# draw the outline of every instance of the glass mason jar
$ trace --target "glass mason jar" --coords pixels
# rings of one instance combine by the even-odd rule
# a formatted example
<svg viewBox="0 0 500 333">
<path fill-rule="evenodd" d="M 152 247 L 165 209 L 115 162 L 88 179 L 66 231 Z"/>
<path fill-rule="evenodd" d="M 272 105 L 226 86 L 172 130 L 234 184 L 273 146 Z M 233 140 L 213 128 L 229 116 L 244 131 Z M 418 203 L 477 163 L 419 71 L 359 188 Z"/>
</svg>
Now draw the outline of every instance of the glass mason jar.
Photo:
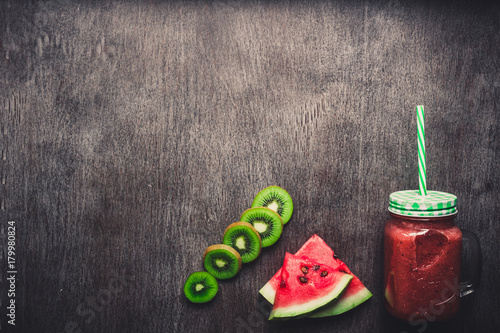
<svg viewBox="0 0 500 333">
<path fill-rule="evenodd" d="M 478 284 L 481 262 L 481 253 L 477 237 L 469 231 L 462 230 L 456 226 L 454 220 L 457 214 L 456 204 L 457 198 L 451 194 L 430 190 L 426 196 L 420 196 L 417 191 L 400 191 L 390 194 L 389 205 L 390 219 L 385 223 L 384 242 L 384 304 L 390 314 L 402 320 L 413 322 L 418 320 L 437 321 L 445 320 L 455 315 L 460 309 L 460 297 L 472 293 Z M 471 281 L 461 281 L 462 251 L 462 243 L 467 243 L 470 254 L 469 264 Z"/>
</svg>

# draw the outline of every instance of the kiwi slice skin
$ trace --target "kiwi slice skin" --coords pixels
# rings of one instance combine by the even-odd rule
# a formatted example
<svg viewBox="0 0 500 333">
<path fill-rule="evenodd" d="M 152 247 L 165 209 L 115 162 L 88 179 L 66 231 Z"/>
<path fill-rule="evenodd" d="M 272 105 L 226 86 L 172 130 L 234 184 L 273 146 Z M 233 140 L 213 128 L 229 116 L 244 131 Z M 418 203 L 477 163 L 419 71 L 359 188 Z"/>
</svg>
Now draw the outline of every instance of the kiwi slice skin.
<svg viewBox="0 0 500 333">
<path fill-rule="evenodd" d="M 263 207 L 256 207 L 245 210 L 240 218 L 241 221 L 247 222 L 253 225 L 255 229 L 259 232 L 262 240 L 262 247 L 268 247 L 274 244 L 280 237 L 282 233 L 283 227 L 283 223 L 281 218 L 278 213 L 269 208 Z"/>
<path fill-rule="evenodd" d="M 284 224 L 288 223 L 292 215 L 293 211 L 293 202 L 291 197 L 289 193 L 285 190 L 278 186 L 274 185 L 263 189 L 258 193 L 254 199 L 251 207 L 266 207 L 271 209 L 275 211 L 280 215 L 282 219 Z"/>
<path fill-rule="evenodd" d="M 216 279 L 210 273 L 203 271 L 199 271 L 191 274 L 187 279 L 184 286 L 184 293 L 188 300 L 194 303 L 205 303 L 210 301 L 214 298 L 218 291 L 218 284 Z"/>
<path fill-rule="evenodd" d="M 261 254 L 262 243 L 260 235 L 258 232 L 250 223 L 241 221 L 230 224 L 225 231 L 223 237 L 223 244 L 231 246 L 240 254 L 243 263 L 247 263 L 256 259 Z"/>
<path fill-rule="evenodd" d="M 236 250 L 229 246 L 224 244 L 216 244 L 208 247 L 203 254 L 203 261 L 206 270 L 216 278 L 221 280 L 231 278 L 238 274 L 242 266 L 242 259 L 240 255 Z"/>
</svg>

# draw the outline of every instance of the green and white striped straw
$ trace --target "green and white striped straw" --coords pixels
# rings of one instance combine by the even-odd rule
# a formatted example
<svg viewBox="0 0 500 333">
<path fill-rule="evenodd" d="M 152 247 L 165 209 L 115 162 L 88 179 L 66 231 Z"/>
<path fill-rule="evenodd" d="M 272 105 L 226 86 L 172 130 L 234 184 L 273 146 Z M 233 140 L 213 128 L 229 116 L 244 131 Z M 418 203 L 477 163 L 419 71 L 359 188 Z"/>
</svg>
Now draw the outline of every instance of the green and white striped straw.
<svg viewBox="0 0 500 333">
<path fill-rule="evenodd" d="M 426 164 L 425 141 L 424 118 L 424 106 L 420 105 L 416 107 L 417 115 L 417 121 L 418 143 L 418 155 L 419 177 L 419 194 L 423 196 L 427 196 L 426 181 Z"/>
</svg>

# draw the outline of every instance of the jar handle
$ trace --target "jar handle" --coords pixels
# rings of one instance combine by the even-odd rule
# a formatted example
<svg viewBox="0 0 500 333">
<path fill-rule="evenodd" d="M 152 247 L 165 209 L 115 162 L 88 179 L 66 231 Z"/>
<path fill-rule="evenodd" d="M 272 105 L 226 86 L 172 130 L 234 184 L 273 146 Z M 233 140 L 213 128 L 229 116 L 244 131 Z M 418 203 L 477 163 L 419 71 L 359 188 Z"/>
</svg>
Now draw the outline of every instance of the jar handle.
<svg viewBox="0 0 500 333">
<path fill-rule="evenodd" d="M 462 262 L 468 264 L 468 273 L 465 277 L 466 279 L 460 283 L 460 297 L 463 297 L 472 293 L 476 290 L 479 285 L 482 265 L 482 257 L 480 243 L 478 238 L 475 234 L 470 231 L 465 229 L 461 229 L 462 233 L 462 258 L 463 256 Z M 463 249 L 467 249 L 470 254 L 469 258 L 465 258 Z"/>
</svg>

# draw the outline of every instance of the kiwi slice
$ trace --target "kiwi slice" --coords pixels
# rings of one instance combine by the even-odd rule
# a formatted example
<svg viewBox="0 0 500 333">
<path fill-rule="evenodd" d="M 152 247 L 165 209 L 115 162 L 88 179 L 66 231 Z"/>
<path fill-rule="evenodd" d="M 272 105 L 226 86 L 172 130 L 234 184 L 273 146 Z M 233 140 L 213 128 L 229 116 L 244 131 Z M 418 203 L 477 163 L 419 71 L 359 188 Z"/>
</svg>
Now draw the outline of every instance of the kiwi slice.
<svg viewBox="0 0 500 333">
<path fill-rule="evenodd" d="M 262 207 L 257 207 L 245 210 L 240 218 L 240 221 L 248 222 L 257 230 L 260 235 L 262 242 L 262 247 L 267 247 L 272 245 L 280 238 L 283 229 L 283 225 L 281 217 L 274 211 L 268 208 Z"/>
<path fill-rule="evenodd" d="M 204 271 L 195 272 L 190 274 L 185 283 L 184 287 L 184 291 L 185 295 L 191 302 L 196 303 L 203 303 L 208 302 L 214 298 L 217 293 L 218 289 L 218 285 L 217 281 L 214 276 L 207 272 Z"/>
<path fill-rule="evenodd" d="M 287 191 L 282 188 L 278 186 L 269 186 L 258 193 L 254 199 L 251 207 L 266 207 L 271 209 L 278 213 L 281 217 L 284 225 L 290 220 L 293 212 L 293 202 L 291 197 Z"/>
<path fill-rule="evenodd" d="M 233 277 L 241 270 L 242 262 L 242 258 L 238 252 L 230 246 L 222 244 L 216 244 L 208 247 L 203 254 L 203 258 L 205 269 L 217 279 L 228 279 Z"/>
<path fill-rule="evenodd" d="M 258 232 L 250 223 L 241 221 L 230 224 L 225 230 L 223 238 L 223 244 L 230 246 L 236 250 L 240 254 L 243 263 L 247 263 L 256 259 L 261 252 L 262 242 Z"/>
</svg>

